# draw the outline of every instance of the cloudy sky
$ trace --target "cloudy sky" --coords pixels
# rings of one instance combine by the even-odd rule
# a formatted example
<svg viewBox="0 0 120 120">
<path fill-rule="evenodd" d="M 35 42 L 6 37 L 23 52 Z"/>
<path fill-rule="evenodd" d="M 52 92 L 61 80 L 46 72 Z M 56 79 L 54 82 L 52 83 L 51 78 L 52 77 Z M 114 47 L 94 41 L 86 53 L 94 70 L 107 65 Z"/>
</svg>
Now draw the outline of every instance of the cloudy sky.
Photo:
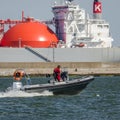
<svg viewBox="0 0 120 120">
<path fill-rule="evenodd" d="M 9 19 L 7 18 L 14 19 L 21 19 L 21 13 L 23 9 L 26 17 L 27 16 L 34 17 L 36 19 L 44 20 L 48 20 L 52 18 L 53 16 L 52 12 L 51 11 L 51 7 L 54 2 L 54 1 L 58 1 L 60 0 L 0 0 L 0 19 Z M 111 34 L 114 39 L 114 45 L 120 46 L 120 13 L 120 0 L 101 0 L 102 2 L 103 9 L 101 10 L 103 11 L 102 15 L 105 20 L 110 23 L 110 30 Z M 93 0 L 74 0 L 74 2 L 80 5 L 80 7 L 85 9 L 88 13 L 92 15 L 92 8 Z"/>
</svg>

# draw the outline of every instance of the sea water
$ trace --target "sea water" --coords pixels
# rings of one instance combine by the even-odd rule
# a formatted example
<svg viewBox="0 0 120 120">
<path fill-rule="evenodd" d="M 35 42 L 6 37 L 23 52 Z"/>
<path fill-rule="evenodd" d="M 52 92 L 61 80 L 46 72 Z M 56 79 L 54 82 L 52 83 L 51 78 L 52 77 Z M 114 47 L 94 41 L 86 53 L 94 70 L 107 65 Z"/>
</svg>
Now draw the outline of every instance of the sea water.
<svg viewBox="0 0 120 120">
<path fill-rule="evenodd" d="M 62 95 L 56 96 L 46 90 L 44 93 L 28 93 L 20 91 L 5 91 L 11 84 L 12 86 L 12 78 L 0 78 L 0 120 L 119 120 L 120 118 L 120 76 L 103 76 L 99 77 L 95 77 L 95 80 L 88 85 L 80 94 L 74 95 Z M 33 77 L 32 80 L 33 85 L 34 83 L 47 82 L 48 79 L 47 79 L 43 77 L 42 79 L 38 77 Z"/>
</svg>

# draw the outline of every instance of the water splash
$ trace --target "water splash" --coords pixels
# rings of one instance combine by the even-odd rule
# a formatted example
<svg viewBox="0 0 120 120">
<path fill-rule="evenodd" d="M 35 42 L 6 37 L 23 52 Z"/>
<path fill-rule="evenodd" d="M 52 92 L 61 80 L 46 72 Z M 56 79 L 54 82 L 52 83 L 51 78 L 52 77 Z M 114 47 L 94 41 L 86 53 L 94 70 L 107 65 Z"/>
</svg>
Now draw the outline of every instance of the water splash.
<svg viewBox="0 0 120 120">
<path fill-rule="evenodd" d="M 28 93 L 24 91 L 20 91 L 10 90 L 11 91 L 1 92 L 0 93 L 0 98 L 11 97 L 30 97 L 43 96 L 51 96 L 54 94 L 52 92 L 46 91 L 39 93 Z"/>
<path fill-rule="evenodd" d="M 100 95 L 98 94 L 95 95 L 98 97 L 100 97 Z"/>
</svg>

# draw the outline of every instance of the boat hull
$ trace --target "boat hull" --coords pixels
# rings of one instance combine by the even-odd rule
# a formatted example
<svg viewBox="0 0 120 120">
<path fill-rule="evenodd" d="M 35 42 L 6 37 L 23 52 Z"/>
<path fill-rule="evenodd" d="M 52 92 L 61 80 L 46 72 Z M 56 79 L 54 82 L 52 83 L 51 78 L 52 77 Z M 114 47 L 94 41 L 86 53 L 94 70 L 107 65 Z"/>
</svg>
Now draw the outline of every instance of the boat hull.
<svg viewBox="0 0 120 120">
<path fill-rule="evenodd" d="M 55 82 L 44 84 L 30 85 L 24 86 L 23 90 L 30 93 L 35 92 L 41 93 L 42 92 L 46 91 L 46 90 L 53 93 L 55 95 L 59 95 L 66 94 L 70 95 L 77 94 L 82 91 L 82 90 L 86 88 L 86 87 L 90 82 L 94 80 L 94 77 L 92 76 L 88 76 L 90 77 L 86 77 L 79 79 L 75 79 L 70 81 L 60 82 Z"/>
</svg>

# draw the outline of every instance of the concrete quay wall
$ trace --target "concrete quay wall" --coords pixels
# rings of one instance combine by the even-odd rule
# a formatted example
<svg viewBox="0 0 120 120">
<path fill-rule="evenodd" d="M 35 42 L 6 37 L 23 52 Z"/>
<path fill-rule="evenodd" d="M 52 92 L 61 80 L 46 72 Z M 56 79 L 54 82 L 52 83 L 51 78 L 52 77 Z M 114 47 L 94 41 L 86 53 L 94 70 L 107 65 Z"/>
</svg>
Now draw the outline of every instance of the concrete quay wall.
<svg viewBox="0 0 120 120">
<path fill-rule="evenodd" d="M 120 75 L 120 62 L 106 62 L 108 63 L 102 62 L 45 62 L 47 63 L 43 62 L 25 62 L 27 63 L 19 62 L 14 63 L 12 62 L 8 62 L 10 63 L 4 62 L 0 62 L 0 76 L 12 76 L 15 70 L 18 69 L 23 69 L 25 70 L 27 74 L 39 74 L 37 75 L 46 74 L 52 74 L 53 72 L 54 66 L 55 68 L 58 64 L 62 66 L 62 68 L 64 68 L 68 70 L 69 74 L 88 75 L 88 74 L 93 75 Z"/>
</svg>

